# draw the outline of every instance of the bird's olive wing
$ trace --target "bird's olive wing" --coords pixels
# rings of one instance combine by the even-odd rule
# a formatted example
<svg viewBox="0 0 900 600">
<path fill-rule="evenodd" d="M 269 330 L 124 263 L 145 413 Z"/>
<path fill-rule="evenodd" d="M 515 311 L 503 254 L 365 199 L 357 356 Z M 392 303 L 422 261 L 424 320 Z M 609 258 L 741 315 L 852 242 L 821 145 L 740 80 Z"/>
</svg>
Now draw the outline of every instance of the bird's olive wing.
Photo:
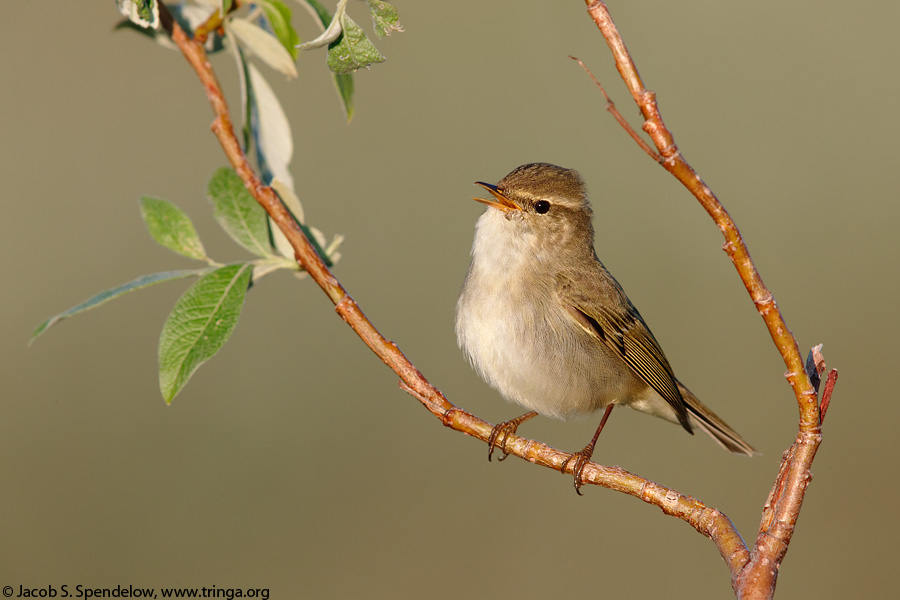
<svg viewBox="0 0 900 600">
<path fill-rule="evenodd" d="M 660 346 L 642 318 L 613 277 L 602 266 L 598 265 L 602 272 L 600 277 L 560 274 L 557 279 L 559 297 L 571 315 L 585 331 L 594 336 L 609 348 L 643 380 L 665 399 L 675 411 L 680 423 L 691 432 L 684 401 L 678 389 L 672 369 Z"/>
</svg>

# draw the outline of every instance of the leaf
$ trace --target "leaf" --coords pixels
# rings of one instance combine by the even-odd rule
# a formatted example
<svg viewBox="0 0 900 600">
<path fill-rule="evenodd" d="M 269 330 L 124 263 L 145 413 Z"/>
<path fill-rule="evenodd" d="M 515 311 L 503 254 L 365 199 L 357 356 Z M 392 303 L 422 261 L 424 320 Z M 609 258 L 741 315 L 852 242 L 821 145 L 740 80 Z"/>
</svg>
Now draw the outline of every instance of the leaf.
<svg viewBox="0 0 900 600">
<path fill-rule="evenodd" d="M 310 226 L 300 225 L 304 233 L 310 241 L 316 251 L 328 267 L 332 267 L 334 263 L 340 256 L 340 252 L 332 252 L 326 249 L 326 239 L 324 233 L 314 227 Z M 343 242 L 343 236 L 337 235 L 328 247 L 334 250 Z"/>
<path fill-rule="evenodd" d="M 243 124 L 241 128 L 242 140 L 243 143 L 242 148 L 246 154 L 249 151 L 251 144 L 251 103 L 248 97 L 248 63 L 243 52 L 237 42 L 231 37 L 226 37 L 225 43 L 232 52 L 235 58 L 239 76 L 242 107 L 242 118 Z"/>
<path fill-rule="evenodd" d="M 338 234 L 333 237 L 332 241 L 324 251 L 327 255 L 332 263 L 335 263 L 339 261 L 342 255 L 338 249 L 346 238 L 342 234 Z"/>
<path fill-rule="evenodd" d="M 293 187 L 293 178 L 288 168 L 293 156 L 293 141 L 290 123 L 277 97 L 260 72 L 251 64 L 247 64 L 247 75 L 249 79 L 248 94 L 253 135 L 256 147 L 258 164 L 261 168 L 264 180 L 269 181 L 275 176 Z"/>
<path fill-rule="evenodd" d="M 268 231 L 266 223 L 267 216 L 264 210 L 250 194 L 237 174 L 230 167 L 222 167 L 215 172 L 208 184 L 208 197 L 214 205 L 214 216 L 220 225 L 232 239 L 250 252 L 262 257 L 272 256 L 272 249 L 268 239 Z"/>
<path fill-rule="evenodd" d="M 143 28 L 149 28 L 156 29 L 159 25 L 159 13 L 157 0 L 116 0 L 117 6 L 121 14 L 128 18 L 132 22 Z"/>
<path fill-rule="evenodd" d="M 293 140 L 290 123 L 277 97 L 259 70 L 245 60 L 244 55 L 237 44 L 231 44 L 238 66 L 240 78 L 244 120 L 243 134 L 245 152 L 250 153 L 254 149 L 263 180 L 271 185 L 274 180 L 280 180 L 291 189 L 294 184 L 289 166 L 293 156 Z M 274 229 L 269 219 L 268 225 L 270 232 Z"/>
<path fill-rule="evenodd" d="M 399 23 L 398 11 L 394 6 L 381 0 L 367 0 L 368 5 L 377 37 L 382 38 L 389 36 L 393 32 L 403 32 L 404 28 Z"/>
<path fill-rule="evenodd" d="M 96 307 L 106 302 L 129 292 L 145 288 L 155 284 L 167 281 L 203 275 L 211 271 L 211 267 L 202 269 L 180 270 L 163 272 L 145 275 L 126 283 L 104 291 L 67 310 L 53 316 L 37 326 L 33 332 L 29 344 L 55 324 L 67 318 Z"/>
<path fill-rule="evenodd" d="M 342 103 L 348 124 L 352 120 L 355 111 L 353 100 L 354 88 L 353 76 L 349 73 L 338 74 L 333 72 L 333 78 L 336 90 Z M 316 0 L 305 0 L 314 10 L 317 14 L 324 28 L 328 27 L 332 19 L 331 15 L 325 7 Z"/>
<path fill-rule="evenodd" d="M 293 58 L 277 38 L 257 25 L 244 19 L 233 18 L 227 21 L 226 29 L 235 35 L 242 45 L 253 52 L 264 62 L 274 69 L 283 73 L 289 77 L 296 77 L 297 73 Z"/>
<path fill-rule="evenodd" d="M 334 74 L 334 80 L 336 88 L 343 105 L 348 124 L 352 119 L 355 112 L 355 108 L 353 102 L 354 84 L 352 75 L 348 73 Z"/>
<path fill-rule="evenodd" d="M 161 198 L 141 197 L 141 213 L 151 235 L 159 244 L 175 252 L 196 260 L 208 260 L 207 255 L 194 226 L 190 219 L 182 210 L 172 203 Z"/>
<path fill-rule="evenodd" d="M 259 4 L 262 8 L 266 16 L 266 19 L 276 37 L 290 54 L 293 60 L 296 61 L 299 51 L 295 46 L 300 42 L 299 36 L 291 24 L 291 10 L 280 0 L 260 0 Z"/>
<path fill-rule="evenodd" d="M 304 219 L 303 209 L 299 199 L 296 195 L 291 186 L 275 177 L 270 184 L 294 217 L 298 224 L 302 224 Z M 269 223 L 270 234 L 273 245 L 278 253 L 285 258 L 291 260 L 295 260 L 295 253 L 293 248 L 285 236 L 281 231 L 270 219 Z"/>
<path fill-rule="evenodd" d="M 348 16 L 344 14 L 341 19 L 342 33 L 338 39 L 329 46 L 326 63 L 333 72 L 340 74 L 352 72 L 372 64 L 384 62 L 385 58 L 371 42 L 360 27 Z"/>
<path fill-rule="evenodd" d="M 179 298 L 164 325 L 160 338 L 158 354 L 160 390 L 166 402 L 170 403 L 198 368 L 218 352 L 230 336 L 236 324 L 242 308 L 252 272 L 252 263 L 242 263 L 222 267 L 206 275 L 196 282 Z"/>
</svg>

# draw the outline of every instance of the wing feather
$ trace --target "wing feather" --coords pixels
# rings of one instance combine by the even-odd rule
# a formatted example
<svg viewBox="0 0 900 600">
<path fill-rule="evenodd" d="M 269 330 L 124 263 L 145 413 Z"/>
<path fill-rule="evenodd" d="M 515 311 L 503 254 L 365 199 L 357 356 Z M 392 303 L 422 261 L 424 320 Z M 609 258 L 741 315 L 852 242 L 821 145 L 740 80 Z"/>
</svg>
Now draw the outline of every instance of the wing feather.
<svg viewBox="0 0 900 600">
<path fill-rule="evenodd" d="M 660 346 L 641 316 L 631 303 L 620 286 L 598 261 L 598 267 L 604 271 L 592 277 L 577 277 L 577 281 L 569 274 L 560 274 L 557 279 L 559 296 L 582 327 L 601 341 L 642 379 L 671 405 L 683 427 L 692 432 L 684 399 L 679 391 L 673 371 Z"/>
</svg>

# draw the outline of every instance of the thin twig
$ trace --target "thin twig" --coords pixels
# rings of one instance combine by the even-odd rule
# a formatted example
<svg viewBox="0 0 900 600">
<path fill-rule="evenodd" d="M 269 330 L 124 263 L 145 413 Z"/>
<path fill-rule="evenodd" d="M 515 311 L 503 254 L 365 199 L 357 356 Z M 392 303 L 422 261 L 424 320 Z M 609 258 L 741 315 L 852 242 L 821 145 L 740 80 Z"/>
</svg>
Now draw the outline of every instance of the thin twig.
<svg viewBox="0 0 900 600">
<path fill-rule="evenodd" d="M 197 74 L 204 87 L 215 116 L 211 127 L 228 159 L 250 192 L 270 216 L 294 248 L 297 262 L 323 290 L 335 305 L 335 310 L 384 363 L 400 376 L 402 388 L 416 398 L 446 426 L 486 442 L 493 426 L 450 403 L 439 390 L 430 384 L 393 342 L 389 341 L 379 333 L 323 262 L 276 194 L 257 177 L 242 151 L 234 130 L 223 92 L 201 43 L 190 39 L 174 20 L 169 18 L 167 28 L 173 40 Z M 626 493 L 661 508 L 665 513 L 680 518 L 714 541 L 722 556 L 732 569 L 747 562 L 748 550 L 733 524 L 723 513 L 705 506 L 702 502 L 618 468 L 589 463 L 584 470 L 582 481 Z M 563 464 L 570 455 L 539 442 L 512 435 L 504 447 L 508 452 L 535 464 L 561 471 Z M 164 4 L 160 4 L 161 12 L 165 11 Z"/>
<path fill-rule="evenodd" d="M 660 155 L 649 146 L 631 126 L 628 122 L 615 106 L 615 104 L 607 93 L 603 86 L 581 59 L 580 59 L 569 54 L 569 58 L 576 61 L 589 76 L 601 92 L 606 100 L 606 109 L 641 148 L 655 161 L 661 163 L 663 159 Z"/>
<path fill-rule="evenodd" d="M 227 13 L 223 14 L 220 10 L 214 10 L 206 21 L 198 26 L 194 32 L 194 39 L 201 43 L 205 43 L 210 33 L 215 31 L 223 26 L 225 19 Z M 227 12 L 232 12 L 236 10 L 240 7 L 240 0 L 234 0 L 229 8 Z"/>
</svg>

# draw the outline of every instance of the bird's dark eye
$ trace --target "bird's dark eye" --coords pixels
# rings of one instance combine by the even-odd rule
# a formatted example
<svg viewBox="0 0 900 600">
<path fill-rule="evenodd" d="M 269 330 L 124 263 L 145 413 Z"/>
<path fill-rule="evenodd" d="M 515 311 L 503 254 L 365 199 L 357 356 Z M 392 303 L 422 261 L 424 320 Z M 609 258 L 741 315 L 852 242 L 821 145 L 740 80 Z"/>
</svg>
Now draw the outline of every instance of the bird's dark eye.
<svg viewBox="0 0 900 600">
<path fill-rule="evenodd" d="M 544 214 L 548 212 L 551 206 L 549 202 L 545 200 L 540 200 L 535 203 L 534 207 L 536 212 L 540 214 Z"/>
</svg>

